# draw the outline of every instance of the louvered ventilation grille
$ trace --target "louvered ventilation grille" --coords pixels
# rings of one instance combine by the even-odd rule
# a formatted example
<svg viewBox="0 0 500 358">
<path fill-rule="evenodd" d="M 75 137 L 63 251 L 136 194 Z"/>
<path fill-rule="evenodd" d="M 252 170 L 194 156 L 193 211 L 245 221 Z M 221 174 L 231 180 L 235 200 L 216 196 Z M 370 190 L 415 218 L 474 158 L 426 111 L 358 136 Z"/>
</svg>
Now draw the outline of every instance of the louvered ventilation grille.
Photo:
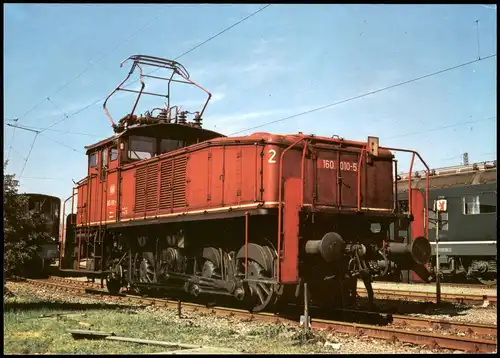
<svg viewBox="0 0 500 358">
<path fill-rule="evenodd" d="M 185 157 L 174 158 L 173 173 L 173 183 L 172 187 L 173 193 L 173 208 L 178 208 L 186 206 L 186 174 L 187 158 Z"/>
<path fill-rule="evenodd" d="M 152 164 L 147 167 L 147 180 L 146 205 L 146 211 L 157 211 L 158 189 L 158 164 Z"/>
<path fill-rule="evenodd" d="M 172 194 L 173 194 L 172 189 L 172 166 L 173 160 L 169 159 L 161 163 L 160 183 L 161 187 L 160 192 L 160 201 L 159 205 L 161 210 L 168 209 L 172 207 L 172 199 L 173 201 Z"/>
<path fill-rule="evenodd" d="M 147 172 L 147 167 L 141 167 L 136 170 L 136 174 L 135 197 L 135 212 L 144 212 L 146 208 L 146 194 Z"/>
<path fill-rule="evenodd" d="M 187 157 L 180 157 L 167 160 L 161 163 L 161 173 L 160 206 L 160 210 L 178 208 L 182 208 L 186 206 L 186 173 Z"/>
</svg>

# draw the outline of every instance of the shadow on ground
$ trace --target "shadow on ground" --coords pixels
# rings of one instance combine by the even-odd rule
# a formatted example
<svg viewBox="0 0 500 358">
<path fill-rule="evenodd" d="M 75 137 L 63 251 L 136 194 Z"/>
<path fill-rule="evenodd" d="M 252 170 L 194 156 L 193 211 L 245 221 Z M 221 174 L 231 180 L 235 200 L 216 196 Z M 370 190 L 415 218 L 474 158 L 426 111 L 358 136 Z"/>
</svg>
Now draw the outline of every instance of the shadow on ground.
<svg viewBox="0 0 500 358">
<path fill-rule="evenodd" d="M 55 310 L 70 310 L 74 311 L 83 310 L 97 310 L 101 309 L 110 310 L 136 309 L 143 308 L 139 306 L 126 305 L 91 303 L 71 303 L 59 302 L 40 301 L 36 302 L 4 302 L 4 312 L 14 311 L 16 310 L 23 311 L 38 310 L 42 309 Z"/>
<path fill-rule="evenodd" d="M 402 301 L 383 299 L 375 299 L 375 303 L 378 312 L 382 313 L 401 314 L 412 314 L 441 315 L 445 314 L 451 316 L 462 316 L 473 307 L 467 305 L 449 302 L 442 302 L 438 305 L 431 302 Z M 368 309 L 368 300 L 364 298 L 358 298 L 358 307 Z"/>
</svg>

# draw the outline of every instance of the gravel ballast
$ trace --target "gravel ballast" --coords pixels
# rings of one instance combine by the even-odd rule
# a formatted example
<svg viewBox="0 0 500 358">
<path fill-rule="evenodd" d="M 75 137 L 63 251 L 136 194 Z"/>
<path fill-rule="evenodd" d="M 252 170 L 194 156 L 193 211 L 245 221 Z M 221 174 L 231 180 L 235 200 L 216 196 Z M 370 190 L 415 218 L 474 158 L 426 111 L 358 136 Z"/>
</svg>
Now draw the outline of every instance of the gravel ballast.
<svg viewBox="0 0 500 358">
<path fill-rule="evenodd" d="M 148 331 L 155 332 L 162 327 L 173 326 L 179 328 L 178 341 L 230 348 L 247 353 L 328 353 L 332 354 L 383 353 L 451 353 L 451 350 L 434 350 L 410 344 L 397 342 L 393 343 L 366 337 L 356 337 L 346 334 L 321 332 L 316 334 L 309 344 L 303 345 L 295 345 L 294 337 L 300 332 L 298 328 L 279 324 L 273 324 L 254 321 L 250 322 L 237 318 L 227 318 L 217 317 L 207 314 L 184 313 L 182 318 L 178 318 L 176 309 L 154 306 L 128 303 L 107 297 L 94 298 L 89 296 L 75 296 L 70 293 L 57 291 L 51 289 L 35 287 L 24 283 L 14 283 L 10 282 L 6 285 L 14 297 L 5 299 L 6 303 L 19 297 L 30 297 L 46 301 L 71 303 L 90 304 L 104 303 L 123 306 L 123 310 L 118 311 L 131 315 L 146 318 L 149 327 L 142 328 L 147 336 Z M 469 309 L 460 317 L 451 317 L 444 311 L 442 317 L 431 316 L 437 318 L 477 322 L 478 317 L 483 317 L 483 323 L 490 323 L 493 316 L 496 324 L 496 310 L 487 309 Z"/>
</svg>

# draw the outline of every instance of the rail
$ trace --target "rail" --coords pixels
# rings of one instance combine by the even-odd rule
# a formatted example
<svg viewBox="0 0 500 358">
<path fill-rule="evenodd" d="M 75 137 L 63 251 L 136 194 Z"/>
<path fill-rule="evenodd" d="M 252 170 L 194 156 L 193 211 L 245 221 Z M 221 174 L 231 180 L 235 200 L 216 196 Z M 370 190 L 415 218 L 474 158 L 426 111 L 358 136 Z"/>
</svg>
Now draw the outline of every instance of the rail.
<svg viewBox="0 0 500 358">
<path fill-rule="evenodd" d="M 379 298 L 384 297 L 398 300 L 403 299 L 407 301 L 415 301 L 436 302 L 436 296 L 435 292 L 398 290 L 396 289 L 391 289 L 375 288 L 374 293 Z M 497 296 L 492 296 L 477 294 L 466 294 L 468 295 L 449 293 L 441 293 L 441 301 L 472 305 L 497 305 Z M 358 287 L 356 292 L 362 296 L 366 296 L 368 293 L 365 288 Z"/>
</svg>

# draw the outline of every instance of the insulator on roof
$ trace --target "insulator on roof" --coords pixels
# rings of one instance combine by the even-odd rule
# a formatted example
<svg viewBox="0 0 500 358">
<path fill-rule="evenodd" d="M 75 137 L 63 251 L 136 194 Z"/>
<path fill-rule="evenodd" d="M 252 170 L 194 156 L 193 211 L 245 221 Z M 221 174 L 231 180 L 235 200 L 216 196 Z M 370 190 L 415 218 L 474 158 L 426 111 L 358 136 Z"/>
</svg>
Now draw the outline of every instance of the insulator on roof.
<svg viewBox="0 0 500 358">
<path fill-rule="evenodd" d="M 158 120 L 163 121 L 169 121 L 169 115 L 168 111 L 164 110 L 162 110 L 158 115 L 158 117 L 157 115 Z"/>
<path fill-rule="evenodd" d="M 186 117 L 186 113 L 184 110 L 182 113 L 181 111 L 178 117 L 178 123 L 181 124 L 186 124 L 187 116 Z"/>
</svg>

